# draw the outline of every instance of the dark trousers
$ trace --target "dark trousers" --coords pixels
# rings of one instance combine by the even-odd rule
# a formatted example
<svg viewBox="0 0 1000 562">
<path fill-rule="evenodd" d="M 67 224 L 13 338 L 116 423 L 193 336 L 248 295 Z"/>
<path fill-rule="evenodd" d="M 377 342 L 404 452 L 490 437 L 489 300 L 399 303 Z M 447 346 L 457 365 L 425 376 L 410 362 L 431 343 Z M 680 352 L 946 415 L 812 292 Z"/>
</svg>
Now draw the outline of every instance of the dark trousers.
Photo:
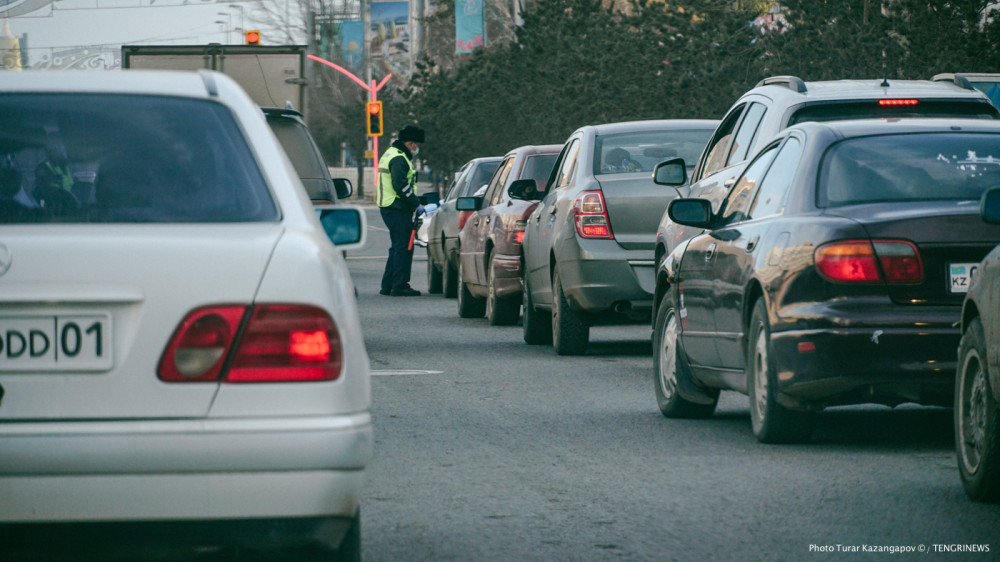
<svg viewBox="0 0 1000 562">
<path fill-rule="evenodd" d="M 380 209 L 382 218 L 389 231 L 391 244 L 381 284 L 382 291 L 402 288 L 408 285 L 410 280 L 413 252 L 409 247 L 410 238 L 413 224 L 413 211 L 403 211 L 385 207 Z"/>
</svg>

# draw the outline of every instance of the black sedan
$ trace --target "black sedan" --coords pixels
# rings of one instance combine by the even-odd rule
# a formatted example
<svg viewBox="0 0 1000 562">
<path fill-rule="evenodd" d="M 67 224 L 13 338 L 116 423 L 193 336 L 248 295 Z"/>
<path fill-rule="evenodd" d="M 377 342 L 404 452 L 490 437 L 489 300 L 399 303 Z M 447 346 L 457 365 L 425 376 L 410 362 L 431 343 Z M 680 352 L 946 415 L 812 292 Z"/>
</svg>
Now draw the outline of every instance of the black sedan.
<svg viewBox="0 0 1000 562">
<path fill-rule="evenodd" d="M 847 122 L 806 123 L 787 129 L 761 150 L 738 179 L 716 214 L 705 199 L 676 199 L 667 208 L 672 221 L 706 230 L 678 246 L 659 266 L 671 283 L 660 303 L 654 325 L 655 390 L 661 411 L 668 417 L 711 416 L 722 388 L 749 394 L 753 432 L 761 442 L 791 442 L 809 438 L 815 412 L 827 406 L 864 403 L 952 405 L 961 308 L 972 270 L 1000 240 L 1000 229 L 977 219 L 978 202 L 985 189 L 1000 184 L 1000 124 L 994 122 L 913 120 L 868 120 Z M 656 171 L 662 177 L 681 164 L 671 160 Z"/>
</svg>

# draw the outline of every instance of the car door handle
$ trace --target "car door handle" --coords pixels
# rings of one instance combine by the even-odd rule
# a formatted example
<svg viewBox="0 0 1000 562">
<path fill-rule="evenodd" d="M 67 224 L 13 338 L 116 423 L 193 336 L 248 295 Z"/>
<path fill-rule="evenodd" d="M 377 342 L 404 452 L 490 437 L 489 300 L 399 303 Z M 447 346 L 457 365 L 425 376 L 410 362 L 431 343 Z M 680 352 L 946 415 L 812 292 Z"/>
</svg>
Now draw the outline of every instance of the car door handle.
<svg viewBox="0 0 1000 562">
<path fill-rule="evenodd" d="M 755 236 L 747 242 L 746 247 L 746 252 L 751 253 L 755 248 L 759 240 L 759 236 Z"/>
<path fill-rule="evenodd" d="M 717 246 L 714 242 L 707 247 L 705 254 L 705 262 L 711 261 L 714 256 Z"/>
<path fill-rule="evenodd" d="M 553 206 L 549 211 L 549 215 L 550 215 L 554 216 L 556 214 L 557 210 L 557 208 Z"/>
<path fill-rule="evenodd" d="M 491 217 L 487 217 L 485 220 L 485 221 L 488 225 L 491 221 Z"/>
</svg>

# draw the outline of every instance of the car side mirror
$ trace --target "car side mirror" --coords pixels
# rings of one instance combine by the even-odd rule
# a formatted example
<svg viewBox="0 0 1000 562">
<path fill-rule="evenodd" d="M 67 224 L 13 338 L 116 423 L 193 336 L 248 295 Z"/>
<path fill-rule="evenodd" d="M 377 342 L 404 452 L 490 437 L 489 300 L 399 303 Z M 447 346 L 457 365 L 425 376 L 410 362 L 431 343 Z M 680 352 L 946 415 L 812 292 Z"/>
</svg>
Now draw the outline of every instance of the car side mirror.
<svg viewBox="0 0 1000 562">
<path fill-rule="evenodd" d="M 655 166 L 653 174 L 653 181 L 657 184 L 678 187 L 683 186 L 687 181 L 687 173 L 686 166 L 682 158 L 674 158 L 660 163 Z"/>
<path fill-rule="evenodd" d="M 1000 224 L 1000 187 L 995 187 L 988 190 L 982 195 L 980 203 L 980 215 L 983 221 L 989 224 Z"/>
<path fill-rule="evenodd" d="M 327 236 L 339 249 L 346 251 L 361 248 L 365 244 L 367 231 L 366 217 L 364 211 L 358 207 L 343 205 L 324 204 L 315 206 L 319 219 Z"/>
<path fill-rule="evenodd" d="M 483 197 L 459 197 L 456 201 L 456 210 L 461 211 L 478 211 L 482 203 Z"/>
<path fill-rule="evenodd" d="M 513 182 L 508 189 L 508 195 L 513 199 L 529 201 L 533 201 L 538 199 L 539 193 L 537 189 L 537 181 L 530 179 L 520 179 Z"/>
<path fill-rule="evenodd" d="M 353 186 L 349 179 L 343 178 L 333 178 L 332 180 L 336 194 L 338 199 L 345 199 L 349 197 L 353 194 Z"/>
<path fill-rule="evenodd" d="M 711 227 L 712 213 L 711 203 L 708 199 L 694 198 L 680 198 L 672 200 L 669 204 L 667 209 L 668 217 L 674 222 L 678 224 L 706 229 Z"/>
</svg>

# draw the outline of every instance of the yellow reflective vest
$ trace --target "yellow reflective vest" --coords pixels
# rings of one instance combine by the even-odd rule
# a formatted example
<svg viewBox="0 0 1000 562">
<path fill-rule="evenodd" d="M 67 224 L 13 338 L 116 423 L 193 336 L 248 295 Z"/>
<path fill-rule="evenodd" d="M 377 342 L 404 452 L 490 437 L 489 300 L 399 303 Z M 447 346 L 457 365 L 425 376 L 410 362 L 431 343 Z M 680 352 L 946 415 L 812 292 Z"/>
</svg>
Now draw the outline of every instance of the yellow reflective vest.
<svg viewBox="0 0 1000 562">
<path fill-rule="evenodd" d="M 390 146 L 381 157 L 378 168 L 379 174 L 379 182 L 376 202 L 379 207 L 388 207 L 392 205 L 398 197 L 396 192 L 392 185 L 392 180 L 389 168 L 389 163 L 398 156 L 402 156 L 408 165 L 407 180 L 407 184 L 403 191 L 404 197 L 408 197 L 410 194 L 417 195 L 416 181 L 416 172 L 411 161 L 402 150 L 394 146 Z"/>
</svg>

